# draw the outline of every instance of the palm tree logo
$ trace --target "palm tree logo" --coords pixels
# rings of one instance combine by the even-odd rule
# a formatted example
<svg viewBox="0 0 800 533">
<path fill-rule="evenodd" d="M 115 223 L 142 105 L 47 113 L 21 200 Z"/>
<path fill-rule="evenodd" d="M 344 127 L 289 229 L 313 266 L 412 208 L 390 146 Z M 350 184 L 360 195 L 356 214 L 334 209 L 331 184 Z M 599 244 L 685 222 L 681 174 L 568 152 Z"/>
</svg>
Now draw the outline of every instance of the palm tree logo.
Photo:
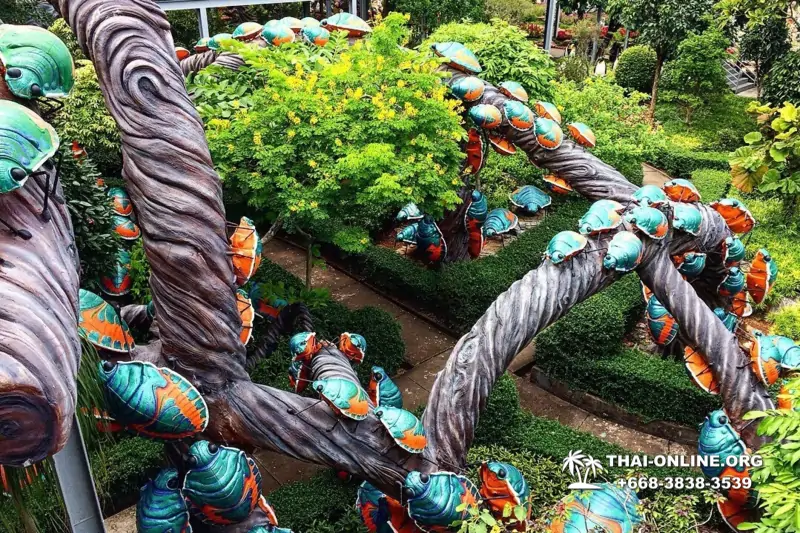
<svg viewBox="0 0 800 533">
<path fill-rule="evenodd" d="M 595 477 L 597 473 L 603 471 L 603 467 L 600 462 L 589 455 L 585 455 L 581 450 L 571 451 L 564 460 L 562 466 L 562 471 L 568 470 L 570 475 L 578 481 L 570 484 L 568 488 L 572 490 L 598 490 L 603 487 L 589 483 L 589 476 Z"/>
</svg>

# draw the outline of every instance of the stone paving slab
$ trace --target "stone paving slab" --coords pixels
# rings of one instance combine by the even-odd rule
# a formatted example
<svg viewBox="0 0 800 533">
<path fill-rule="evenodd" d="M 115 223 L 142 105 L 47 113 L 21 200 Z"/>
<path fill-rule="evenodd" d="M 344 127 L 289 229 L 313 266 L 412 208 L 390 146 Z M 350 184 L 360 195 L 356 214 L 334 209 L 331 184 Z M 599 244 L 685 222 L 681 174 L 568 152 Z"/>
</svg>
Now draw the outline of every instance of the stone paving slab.
<svg viewBox="0 0 800 533">
<path fill-rule="evenodd" d="M 516 382 L 520 398 L 520 404 L 536 416 L 557 421 L 563 425 L 577 429 L 591 414 L 547 392 L 527 379 L 512 374 Z"/>
<path fill-rule="evenodd" d="M 426 321 L 406 312 L 396 317 L 402 328 L 401 334 L 406 347 L 406 359 L 412 366 L 416 366 L 439 354 L 455 346 L 455 339 L 437 329 Z"/>
<path fill-rule="evenodd" d="M 576 429 L 592 434 L 606 442 L 620 446 L 632 452 L 650 455 L 664 455 L 668 453 L 670 441 L 661 438 L 642 433 L 608 420 L 589 415 Z"/>
<path fill-rule="evenodd" d="M 132 533 L 136 531 L 135 505 L 103 520 L 104 522 L 107 533 Z"/>
<path fill-rule="evenodd" d="M 280 486 L 297 481 L 310 478 L 315 474 L 325 469 L 325 467 L 302 461 L 275 452 L 267 451 L 259 451 L 254 456 L 260 471 L 262 472 L 262 483 L 266 483 L 273 486 L 268 490 L 264 485 L 263 492 L 266 494 Z M 267 477 L 272 479 L 268 481 L 265 481 Z"/>
<path fill-rule="evenodd" d="M 396 317 L 405 312 L 402 308 L 383 297 L 376 292 L 362 284 L 358 283 L 354 283 L 340 288 L 335 291 L 332 295 L 333 299 L 345 305 L 351 309 L 358 309 L 369 306 L 378 308 L 388 312 L 391 316 Z"/>
<path fill-rule="evenodd" d="M 407 373 L 396 377 L 392 379 L 400 390 L 403 396 L 403 406 L 406 410 L 415 411 L 418 407 L 426 405 L 429 391 L 410 378 Z"/>
</svg>

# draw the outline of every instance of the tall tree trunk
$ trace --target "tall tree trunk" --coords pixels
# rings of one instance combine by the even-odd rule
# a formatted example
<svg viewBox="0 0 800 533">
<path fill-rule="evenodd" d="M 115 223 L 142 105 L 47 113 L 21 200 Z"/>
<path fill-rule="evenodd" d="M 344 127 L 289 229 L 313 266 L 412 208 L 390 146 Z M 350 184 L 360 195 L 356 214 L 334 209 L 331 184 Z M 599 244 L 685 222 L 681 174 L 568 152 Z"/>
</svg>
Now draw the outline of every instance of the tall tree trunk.
<svg viewBox="0 0 800 533">
<path fill-rule="evenodd" d="M 655 113 L 657 101 L 659 81 L 660 81 L 661 73 L 664 61 L 664 55 L 658 51 L 657 56 L 657 62 L 653 82 L 650 105 L 648 111 L 648 120 L 651 126 L 655 123 Z"/>
</svg>

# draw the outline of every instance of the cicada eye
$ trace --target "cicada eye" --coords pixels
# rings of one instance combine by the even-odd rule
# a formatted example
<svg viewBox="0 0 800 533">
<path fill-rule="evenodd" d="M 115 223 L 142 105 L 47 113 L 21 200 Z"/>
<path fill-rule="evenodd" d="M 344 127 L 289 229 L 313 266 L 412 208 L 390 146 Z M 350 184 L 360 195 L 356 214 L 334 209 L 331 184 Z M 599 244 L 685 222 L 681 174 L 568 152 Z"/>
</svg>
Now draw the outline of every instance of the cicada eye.
<svg viewBox="0 0 800 533">
<path fill-rule="evenodd" d="M 507 471 L 503 468 L 500 468 L 497 473 L 498 478 L 503 479 L 505 479 L 507 475 Z"/>
<path fill-rule="evenodd" d="M 208 448 L 209 453 L 214 454 L 218 453 L 219 447 L 217 444 L 213 443 L 209 443 Z"/>
<path fill-rule="evenodd" d="M 430 480 L 430 476 L 427 474 L 421 474 L 420 476 L 420 480 L 423 484 L 427 484 Z"/>
<path fill-rule="evenodd" d="M 19 167 L 11 168 L 10 174 L 12 178 L 16 181 L 22 181 L 27 177 L 27 173 L 24 169 Z"/>
<path fill-rule="evenodd" d="M 382 374 L 380 373 L 375 373 L 374 375 L 374 379 L 377 381 L 381 381 L 383 378 Z"/>
<path fill-rule="evenodd" d="M 116 363 L 111 361 L 103 361 L 102 366 L 103 370 L 106 372 L 111 372 L 116 367 Z"/>
<path fill-rule="evenodd" d="M 173 489 L 177 489 L 178 487 L 178 482 L 177 478 L 171 478 L 167 483 L 168 488 Z"/>
<path fill-rule="evenodd" d="M 10 78 L 14 79 L 18 78 L 22 76 L 22 71 L 18 68 L 9 68 L 6 72 L 7 76 Z"/>
<path fill-rule="evenodd" d="M 404 498 L 404 499 L 408 500 L 413 498 L 415 494 L 413 490 L 405 486 L 402 490 Z"/>
<path fill-rule="evenodd" d="M 719 422 L 722 424 L 727 424 L 728 422 L 728 417 L 724 415 L 722 415 L 721 417 L 720 415 Z"/>
<path fill-rule="evenodd" d="M 37 97 L 42 96 L 43 92 L 41 88 L 38 84 L 34 84 L 30 86 L 30 91 L 32 95 L 32 96 Z"/>
</svg>

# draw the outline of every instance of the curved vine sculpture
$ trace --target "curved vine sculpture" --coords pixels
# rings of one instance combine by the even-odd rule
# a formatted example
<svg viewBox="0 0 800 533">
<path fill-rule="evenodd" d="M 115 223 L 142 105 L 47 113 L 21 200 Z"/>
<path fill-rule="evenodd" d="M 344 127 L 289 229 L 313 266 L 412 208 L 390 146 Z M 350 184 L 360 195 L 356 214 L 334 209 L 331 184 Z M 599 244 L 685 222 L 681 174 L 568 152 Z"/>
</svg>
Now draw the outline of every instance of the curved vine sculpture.
<svg viewBox="0 0 800 533">
<path fill-rule="evenodd" d="M 18 237 L 4 226 L 0 226 L 0 293 L 2 297 L 0 308 L 0 442 L 0 464 L 20 466 L 36 462 L 59 451 L 67 441 L 77 400 L 76 380 L 81 350 L 76 328 L 78 313 L 79 266 L 71 220 L 60 185 L 50 196 L 48 221 L 41 216 L 45 198 L 45 186 L 54 182 L 56 168 L 50 160 L 41 168 L 47 175 L 32 175 L 24 186 L 7 194 L 0 194 L 0 211 L 3 219 L 15 228 L 23 228 L 30 232 L 30 239 Z M 11 100 L 24 105 L 29 101 L 14 98 L 4 79 L 0 77 L 0 100 Z"/>
<path fill-rule="evenodd" d="M 228 255 L 220 181 L 213 169 L 200 120 L 185 91 L 181 67 L 176 60 L 167 20 L 155 3 L 144 0 L 53 0 L 77 35 L 79 43 L 95 64 L 106 102 L 121 131 L 124 158 L 123 175 L 143 231 L 145 250 L 152 266 L 151 286 L 161 338 L 135 351 L 134 356 L 162 362 L 190 380 L 208 402 L 209 422 L 205 438 L 246 449 L 263 448 L 355 474 L 397 500 L 409 472 L 461 471 L 474 436 L 474 429 L 491 389 L 518 351 L 540 331 L 575 305 L 615 281 L 627 271 L 637 270 L 681 325 L 682 337 L 704 348 L 721 387 L 724 405 L 750 447 L 758 448 L 758 438 L 740 421 L 743 412 L 772 406 L 763 386 L 738 372 L 745 359 L 734 338 L 670 262 L 669 255 L 695 250 L 711 253 L 731 234 L 720 214 L 707 206 L 696 205 L 703 219 L 696 236 L 670 228 L 664 240 L 636 239 L 627 220 L 608 233 L 588 238 L 583 251 L 567 263 L 546 260 L 503 293 L 455 347 L 444 370 L 436 379 L 423 420 L 429 441 L 423 455 L 410 455 L 398 447 L 372 413 L 359 421 L 339 418 L 326 403 L 252 383 L 246 372 L 245 351 L 239 336 L 241 324 L 236 305 L 234 275 Z M 630 205 L 637 188 L 618 172 L 568 140 L 554 150 L 544 150 L 530 131 L 517 131 L 505 122 L 495 131 L 526 152 L 533 163 L 553 171 L 588 199 L 607 199 Z M 332 346 L 324 346 L 311 362 L 311 380 L 342 378 L 357 382 L 348 358 Z M 638 241 L 638 256 L 622 269 L 601 252 L 632 240 Z M 506 97 L 487 83 L 482 98 L 466 107 L 482 104 L 502 106 Z M 257 517 L 224 530 L 245 532 Z M 464 74 L 454 74 L 451 84 Z"/>
</svg>

